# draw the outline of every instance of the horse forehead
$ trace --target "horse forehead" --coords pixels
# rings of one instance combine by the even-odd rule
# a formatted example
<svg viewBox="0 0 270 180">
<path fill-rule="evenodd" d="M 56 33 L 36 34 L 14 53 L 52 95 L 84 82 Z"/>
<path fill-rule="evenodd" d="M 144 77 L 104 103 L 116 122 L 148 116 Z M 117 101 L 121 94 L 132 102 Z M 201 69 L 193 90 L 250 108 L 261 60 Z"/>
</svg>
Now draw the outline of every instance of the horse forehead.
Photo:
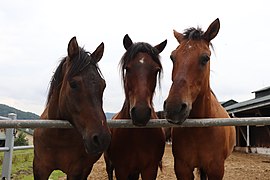
<svg viewBox="0 0 270 180">
<path fill-rule="evenodd" d="M 90 78 L 90 79 L 95 81 L 97 80 L 101 80 L 103 79 L 97 67 L 94 66 L 96 65 L 90 65 L 85 72 L 86 72 L 84 76 L 86 78 Z"/>
<path fill-rule="evenodd" d="M 190 55 L 196 53 L 196 52 L 200 54 L 202 53 L 206 53 L 210 52 L 210 51 L 209 47 L 207 43 L 201 40 L 200 41 L 194 40 L 190 40 L 188 41 L 187 41 L 181 45 L 180 46 L 178 50 L 180 50 L 179 52 L 182 54 Z"/>
<path fill-rule="evenodd" d="M 154 60 L 153 60 L 151 56 L 146 53 L 140 53 L 135 57 L 137 58 L 135 58 L 131 61 L 131 65 L 135 65 L 136 64 L 142 66 L 150 65 L 154 65 L 156 64 Z"/>
<path fill-rule="evenodd" d="M 98 82 L 103 80 L 101 79 L 103 79 L 98 70 L 95 66 L 91 64 L 92 65 L 90 65 L 81 71 L 80 71 L 76 74 L 73 76 L 73 80 L 74 78 L 81 81 L 86 84 L 89 84 L 89 82 Z"/>
<path fill-rule="evenodd" d="M 144 58 L 143 56 L 140 60 L 139 58 L 139 63 L 144 64 Z"/>
</svg>

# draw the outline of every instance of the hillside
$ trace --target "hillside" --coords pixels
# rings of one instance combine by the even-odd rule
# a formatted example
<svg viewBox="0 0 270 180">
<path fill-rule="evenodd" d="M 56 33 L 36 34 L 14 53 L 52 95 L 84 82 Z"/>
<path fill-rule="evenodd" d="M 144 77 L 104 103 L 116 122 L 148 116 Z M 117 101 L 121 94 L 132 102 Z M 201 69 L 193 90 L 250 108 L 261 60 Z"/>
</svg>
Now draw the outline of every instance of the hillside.
<svg viewBox="0 0 270 180">
<path fill-rule="evenodd" d="M 7 117 L 9 113 L 16 113 L 17 115 L 17 119 L 39 119 L 39 116 L 38 115 L 31 112 L 25 112 L 9 106 L 2 104 L 0 104 L 0 116 L 4 116 Z"/>
<path fill-rule="evenodd" d="M 107 119 L 109 120 L 113 119 L 111 118 L 116 114 L 114 113 L 106 112 L 105 114 Z"/>
<path fill-rule="evenodd" d="M 31 112 L 25 112 L 9 106 L 2 104 L 0 104 L 0 116 L 8 117 L 6 116 L 10 113 L 16 113 L 17 115 L 17 119 L 39 119 L 39 116 L 38 115 Z M 107 112 L 105 114 L 107 119 L 111 119 L 112 117 L 115 113 L 111 113 Z"/>
</svg>

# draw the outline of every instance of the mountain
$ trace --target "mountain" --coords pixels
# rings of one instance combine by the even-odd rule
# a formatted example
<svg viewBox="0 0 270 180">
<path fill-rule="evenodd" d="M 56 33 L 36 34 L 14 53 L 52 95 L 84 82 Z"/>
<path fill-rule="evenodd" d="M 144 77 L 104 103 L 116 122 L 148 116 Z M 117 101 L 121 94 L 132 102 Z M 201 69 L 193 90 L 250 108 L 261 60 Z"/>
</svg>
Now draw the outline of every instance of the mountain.
<svg viewBox="0 0 270 180">
<path fill-rule="evenodd" d="M 2 104 L 0 104 L 0 116 L 2 116 L 7 117 L 9 113 L 16 113 L 17 115 L 17 119 L 39 119 L 40 117 L 38 115 L 31 112 L 25 112 L 9 106 Z M 107 119 L 111 119 L 115 113 L 106 112 L 105 114 Z"/>
<path fill-rule="evenodd" d="M 38 115 L 31 112 L 25 112 L 9 106 L 2 104 L 0 104 L 0 116 L 4 116 L 7 117 L 9 113 L 16 113 L 17 115 L 17 119 L 39 119 L 39 116 Z"/>
<path fill-rule="evenodd" d="M 106 112 L 106 114 L 105 112 L 106 118 L 107 120 L 111 120 L 112 118 L 115 114 L 115 113 Z"/>
</svg>

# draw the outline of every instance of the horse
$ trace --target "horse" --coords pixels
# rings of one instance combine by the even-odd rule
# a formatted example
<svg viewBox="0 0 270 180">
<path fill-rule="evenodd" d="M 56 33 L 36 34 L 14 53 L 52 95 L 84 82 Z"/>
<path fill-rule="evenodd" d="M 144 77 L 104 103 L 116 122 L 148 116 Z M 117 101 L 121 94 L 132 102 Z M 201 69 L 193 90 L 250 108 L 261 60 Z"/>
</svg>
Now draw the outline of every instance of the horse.
<svg viewBox="0 0 270 180">
<path fill-rule="evenodd" d="M 159 56 L 167 44 L 167 40 L 153 47 L 149 44 L 144 42 L 133 43 L 128 34 L 126 34 L 123 40 L 123 44 L 126 51 L 120 61 L 119 66 L 121 70 L 121 75 L 125 93 L 125 99 L 122 108 L 111 120 L 124 119 L 130 119 L 134 125 L 141 127 L 145 126 L 150 119 L 158 119 L 154 109 L 152 101 L 157 81 L 157 78 L 160 83 L 160 76 L 162 72 L 162 67 Z M 163 156 L 165 145 L 165 137 L 161 128 L 133 128 L 131 129 L 123 128 L 111 129 L 112 139 L 109 147 L 105 154 L 106 169 L 110 180 L 113 180 L 113 170 L 115 170 L 115 175 L 118 180 L 133 180 L 138 179 L 140 175 L 145 180 L 152 180 L 156 178 L 159 165 L 161 168 L 161 161 Z"/>
<path fill-rule="evenodd" d="M 205 33 L 201 28 L 190 28 L 185 30 L 183 34 L 174 30 L 174 35 L 180 45 L 171 53 L 171 58 L 173 63 L 172 76 L 172 84 L 167 98 L 164 103 L 164 109 L 166 118 L 170 123 L 181 124 L 188 118 L 230 118 L 225 109 L 219 103 L 210 86 L 210 58 L 212 45 L 211 40 L 215 38 L 219 31 L 220 27 L 220 21 L 216 18 L 209 26 Z M 172 148 L 174 159 L 174 167 L 177 179 L 194 179 L 193 171 L 195 167 L 200 170 L 201 179 L 213 179 L 218 180 L 223 178 L 224 174 L 224 160 L 232 153 L 235 143 L 235 127 L 230 126 L 224 127 L 182 128 L 173 128 L 172 133 Z"/>
<path fill-rule="evenodd" d="M 68 42 L 68 55 L 62 59 L 59 65 L 53 75 L 51 81 L 45 109 L 41 116 L 41 119 L 52 120 L 62 119 L 71 123 L 73 127 L 69 129 L 57 128 L 37 128 L 34 132 L 34 150 L 33 171 L 35 180 L 43 180 L 48 179 L 53 170 L 60 170 L 67 174 L 67 179 L 71 180 L 84 179 L 86 180 L 91 171 L 93 165 L 100 157 L 104 151 L 108 148 L 111 137 L 109 128 L 107 126 L 106 118 L 102 106 L 102 100 L 105 87 L 105 81 L 97 64 L 103 56 L 104 46 L 102 42 L 92 54 L 79 47 L 75 36 Z"/>
</svg>

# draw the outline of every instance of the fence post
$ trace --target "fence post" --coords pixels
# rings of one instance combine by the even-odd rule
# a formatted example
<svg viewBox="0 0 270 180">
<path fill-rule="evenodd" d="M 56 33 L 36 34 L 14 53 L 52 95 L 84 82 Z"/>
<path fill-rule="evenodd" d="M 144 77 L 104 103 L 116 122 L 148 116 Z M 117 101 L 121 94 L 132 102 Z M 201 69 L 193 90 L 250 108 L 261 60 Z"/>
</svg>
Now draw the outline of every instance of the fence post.
<svg viewBox="0 0 270 180">
<path fill-rule="evenodd" d="M 247 141 L 246 145 L 249 149 L 250 145 L 250 130 L 249 126 L 246 126 L 247 130 Z"/>
<path fill-rule="evenodd" d="M 8 147 L 9 149 L 8 151 L 4 152 L 4 156 L 2 168 L 2 180 L 10 180 L 11 178 L 12 160 L 12 158 L 14 143 L 15 129 L 13 128 L 7 128 L 6 130 L 6 134 L 5 147 Z M 10 120 L 15 120 L 17 119 L 17 115 L 13 113 L 9 113 L 8 116 L 9 119 L 10 117 Z"/>
</svg>

